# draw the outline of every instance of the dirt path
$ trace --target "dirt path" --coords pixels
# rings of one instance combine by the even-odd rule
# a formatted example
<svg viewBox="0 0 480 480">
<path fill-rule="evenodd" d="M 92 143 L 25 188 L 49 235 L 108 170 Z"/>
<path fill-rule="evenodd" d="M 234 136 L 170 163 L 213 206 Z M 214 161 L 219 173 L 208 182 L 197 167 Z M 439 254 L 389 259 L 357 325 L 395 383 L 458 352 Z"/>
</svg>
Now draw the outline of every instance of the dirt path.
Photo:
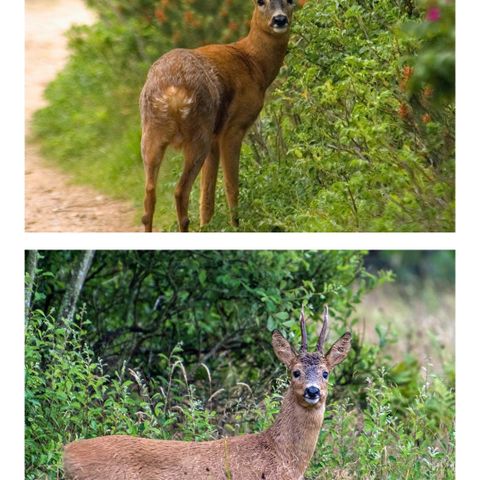
<svg viewBox="0 0 480 480">
<path fill-rule="evenodd" d="M 66 174 L 46 165 L 40 154 L 37 145 L 27 142 L 26 149 L 25 172 L 25 230 L 31 232 L 99 232 L 140 231 L 139 226 L 134 223 L 136 212 L 130 203 L 113 200 L 91 188 L 73 185 L 71 177 Z M 94 15 L 85 6 L 81 0 L 26 0 L 25 8 L 26 16 L 26 100 L 25 115 L 27 136 L 32 115 L 34 111 L 44 106 L 43 92 L 46 86 L 64 66 L 68 56 L 67 43 L 63 34 L 74 23 L 81 24 L 94 22 Z"/>
</svg>

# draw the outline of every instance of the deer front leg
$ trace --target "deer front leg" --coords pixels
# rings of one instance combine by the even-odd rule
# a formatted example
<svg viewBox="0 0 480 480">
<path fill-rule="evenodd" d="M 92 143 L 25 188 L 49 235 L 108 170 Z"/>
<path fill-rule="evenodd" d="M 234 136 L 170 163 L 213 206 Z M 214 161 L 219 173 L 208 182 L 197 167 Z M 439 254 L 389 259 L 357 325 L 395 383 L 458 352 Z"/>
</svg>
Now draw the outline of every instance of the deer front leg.
<svg viewBox="0 0 480 480">
<path fill-rule="evenodd" d="M 241 147 L 244 136 L 247 129 L 231 129 L 222 136 L 220 147 L 221 162 L 224 174 L 224 184 L 226 196 L 230 211 L 231 222 L 232 226 L 239 227 L 238 208 L 239 184 L 239 163 Z"/>
<path fill-rule="evenodd" d="M 215 197 L 215 193 L 219 162 L 219 146 L 217 141 L 214 141 L 210 150 L 210 152 L 206 159 L 201 171 L 201 186 L 200 209 L 200 222 L 201 226 L 208 224 L 212 217 L 214 212 Z"/>
<path fill-rule="evenodd" d="M 195 143 L 186 145 L 184 152 L 184 167 L 182 175 L 176 187 L 175 192 L 178 224 L 181 232 L 188 232 L 189 223 L 188 212 L 189 198 L 193 184 L 210 150 L 210 145 Z"/>
<path fill-rule="evenodd" d="M 156 202 L 156 187 L 159 169 L 164 156 L 167 144 L 163 143 L 158 134 L 147 129 L 142 133 L 141 147 L 145 173 L 145 186 L 144 209 L 144 214 L 142 218 L 142 222 L 145 227 L 145 232 L 152 232 L 154 211 Z"/>
</svg>

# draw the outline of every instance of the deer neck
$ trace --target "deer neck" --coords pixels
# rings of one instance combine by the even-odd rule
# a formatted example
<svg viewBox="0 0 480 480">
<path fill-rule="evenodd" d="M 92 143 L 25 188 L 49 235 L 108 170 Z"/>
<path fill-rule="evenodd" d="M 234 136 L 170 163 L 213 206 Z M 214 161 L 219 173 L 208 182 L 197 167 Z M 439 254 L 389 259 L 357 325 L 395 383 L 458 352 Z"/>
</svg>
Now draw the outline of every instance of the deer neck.
<svg viewBox="0 0 480 480">
<path fill-rule="evenodd" d="M 294 391 L 290 388 L 285 395 L 280 412 L 277 417 L 273 425 L 268 431 L 269 434 L 279 455 L 283 457 L 284 463 L 289 465 L 292 470 L 294 470 L 294 475 L 302 476 L 308 466 L 310 460 L 314 453 L 321 427 L 322 427 L 325 407 L 324 403 L 318 408 L 304 408 L 296 402 Z"/>
<path fill-rule="evenodd" d="M 246 53 L 256 65 L 262 76 L 261 82 L 265 90 L 271 84 L 278 74 L 286 54 L 289 38 L 289 33 L 280 34 L 276 34 L 265 29 L 263 22 L 257 10 L 255 10 L 251 21 L 250 30 L 247 36 L 236 43 L 236 47 Z"/>
</svg>

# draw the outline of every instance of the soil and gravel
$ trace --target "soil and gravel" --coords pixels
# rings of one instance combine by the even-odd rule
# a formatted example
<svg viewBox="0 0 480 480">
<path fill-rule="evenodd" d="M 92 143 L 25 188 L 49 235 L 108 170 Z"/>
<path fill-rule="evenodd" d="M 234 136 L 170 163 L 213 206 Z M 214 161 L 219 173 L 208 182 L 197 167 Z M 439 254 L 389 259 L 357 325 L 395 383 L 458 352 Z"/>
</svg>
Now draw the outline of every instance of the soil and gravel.
<svg viewBox="0 0 480 480">
<path fill-rule="evenodd" d="M 140 226 L 135 224 L 135 210 L 130 203 L 113 199 L 89 187 L 75 185 L 69 175 L 47 164 L 40 154 L 38 145 L 27 140 L 26 145 L 25 172 L 25 230 L 29 232 L 102 232 L 141 231 Z M 25 114 L 27 139 L 29 138 L 32 114 L 46 104 L 43 94 L 45 88 L 63 67 L 68 57 L 67 41 L 64 34 L 72 24 L 88 24 L 95 20 L 94 14 L 87 9 L 81 0 L 26 0 L 25 6 L 26 24 L 26 51 Z"/>
</svg>

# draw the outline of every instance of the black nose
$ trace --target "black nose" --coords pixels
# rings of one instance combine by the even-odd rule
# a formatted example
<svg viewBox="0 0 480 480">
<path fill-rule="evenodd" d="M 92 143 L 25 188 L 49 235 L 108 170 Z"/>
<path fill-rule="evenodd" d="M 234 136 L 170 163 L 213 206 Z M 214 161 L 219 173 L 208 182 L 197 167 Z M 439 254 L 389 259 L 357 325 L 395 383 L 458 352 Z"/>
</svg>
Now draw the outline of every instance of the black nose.
<svg viewBox="0 0 480 480">
<path fill-rule="evenodd" d="M 283 27 L 287 25 L 288 24 L 288 20 L 287 16 L 283 15 L 277 15 L 273 17 L 273 24 L 274 26 Z"/>
<path fill-rule="evenodd" d="M 320 391 L 317 387 L 311 386 L 305 389 L 305 396 L 309 398 L 316 398 L 320 396 Z"/>
</svg>

